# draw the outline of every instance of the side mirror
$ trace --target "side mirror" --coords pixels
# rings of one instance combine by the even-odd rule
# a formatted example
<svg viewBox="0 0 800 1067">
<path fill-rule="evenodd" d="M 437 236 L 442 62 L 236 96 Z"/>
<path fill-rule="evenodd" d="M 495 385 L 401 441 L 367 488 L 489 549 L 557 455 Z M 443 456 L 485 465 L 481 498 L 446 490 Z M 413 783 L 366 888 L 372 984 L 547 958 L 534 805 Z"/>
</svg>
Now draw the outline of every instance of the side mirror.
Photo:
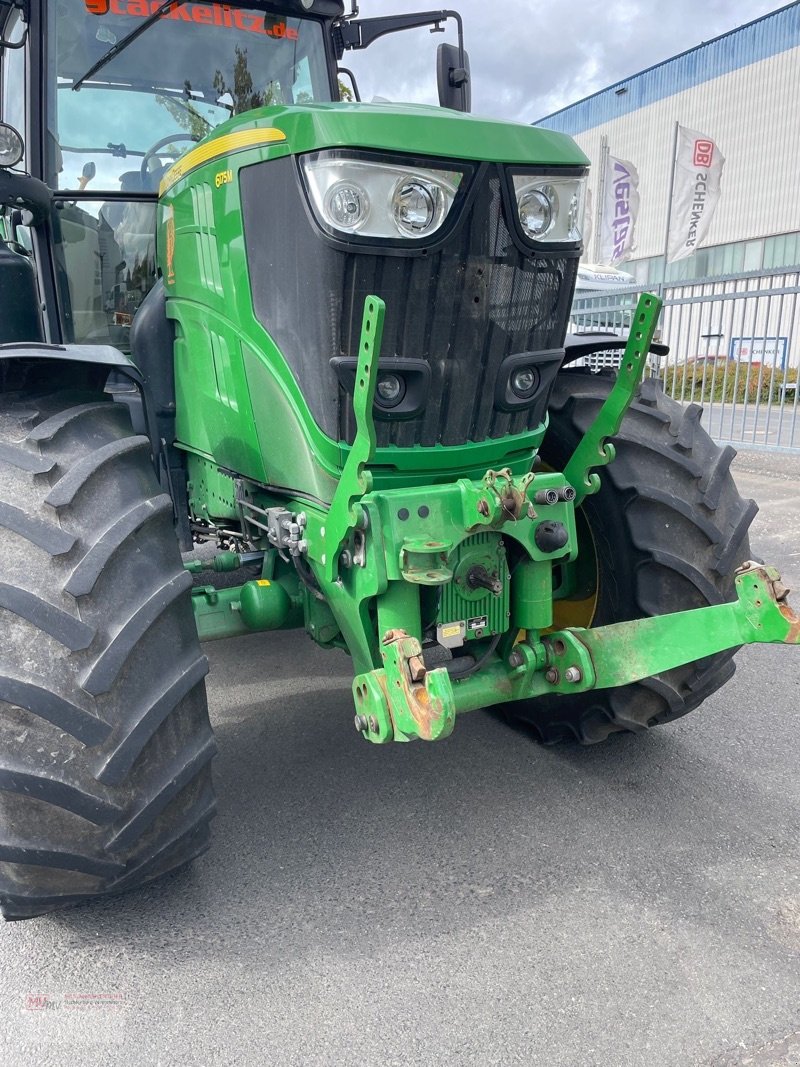
<svg viewBox="0 0 800 1067">
<path fill-rule="evenodd" d="M 87 162 L 82 169 L 82 174 L 79 180 L 78 187 L 79 191 L 83 191 L 89 183 L 96 175 L 96 166 L 94 162 Z"/>
<path fill-rule="evenodd" d="M 439 102 L 442 107 L 467 113 L 471 111 L 471 88 L 469 56 L 465 51 L 461 52 L 457 46 L 444 43 L 437 47 L 437 79 Z M 463 65 L 461 60 L 463 54 Z"/>
</svg>

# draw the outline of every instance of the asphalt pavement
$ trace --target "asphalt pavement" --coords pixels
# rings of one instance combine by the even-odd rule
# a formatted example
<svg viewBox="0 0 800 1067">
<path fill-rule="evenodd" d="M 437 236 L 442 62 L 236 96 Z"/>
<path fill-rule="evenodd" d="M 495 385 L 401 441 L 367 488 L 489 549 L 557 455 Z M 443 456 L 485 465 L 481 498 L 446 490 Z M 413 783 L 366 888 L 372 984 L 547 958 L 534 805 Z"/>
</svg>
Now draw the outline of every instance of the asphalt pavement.
<svg viewBox="0 0 800 1067">
<path fill-rule="evenodd" d="M 741 442 L 746 442 L 745 447 L 777 449 L 800 448 L 800 416 L 794 402 L 790 401 L 782 405 L 778 403 L 772 404 L 705 404 L 702 422 L 707 431 L 718 440 Z"/>
<path fill-rule="evenodd" d="M 347 657 L 319 651 L 302 635 L 274 634 L 211 644 L 210 702 L 221 750 L 215 769 L 220 805 L 212 849 L 191 868 L 141 891 L 0 929 L 0 1066 L 5 1067 L 229 1067 L 537 1064 L 546 1067 L 651 1067 L 784 1065 L 800 1063 L 800 787 L 798 783 L 800 650 L 772 647 L 743 649 L 736 678 L 696 713 L 642 737 L 618 737 L 601 746 L 542 748 L 489 712 L 464 716 L 447 742 L 371 747 L 354 733 Z M 753 531 L 754 552 L 777 565 L 800 591 L 800 461 L 761 454 L 738 460 L 740 488 L 763 505 Z"/>
</svg>

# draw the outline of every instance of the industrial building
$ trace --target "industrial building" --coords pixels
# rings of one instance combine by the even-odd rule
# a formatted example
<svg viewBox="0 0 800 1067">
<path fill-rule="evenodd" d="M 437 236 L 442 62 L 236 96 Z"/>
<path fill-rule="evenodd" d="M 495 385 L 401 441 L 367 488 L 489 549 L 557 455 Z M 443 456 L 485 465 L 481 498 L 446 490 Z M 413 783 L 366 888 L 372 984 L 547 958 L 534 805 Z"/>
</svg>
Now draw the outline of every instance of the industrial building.
<svg viewBox="0 0 800 1067">
<path fill-rule="evenodd" d="M 537 125 L 571 134 L 593 162 L 589 183 L 592 226 L 584 259 L 599 263 L 598 206 L 602 199 L 603 151 L 631 163 L 638 173 L 639 209 L 634 228 L 633 245 L 621 266 L 644 285 L 664 281 L 667 218 L 676 123 L 711 138 L 725 159 L 717 206 L 704 239 L 692 254 L 666 265 L 666 281 L 678 281 L 800 265 L 800 0 L 624 80 L 540 120 Z"/>
</svg>

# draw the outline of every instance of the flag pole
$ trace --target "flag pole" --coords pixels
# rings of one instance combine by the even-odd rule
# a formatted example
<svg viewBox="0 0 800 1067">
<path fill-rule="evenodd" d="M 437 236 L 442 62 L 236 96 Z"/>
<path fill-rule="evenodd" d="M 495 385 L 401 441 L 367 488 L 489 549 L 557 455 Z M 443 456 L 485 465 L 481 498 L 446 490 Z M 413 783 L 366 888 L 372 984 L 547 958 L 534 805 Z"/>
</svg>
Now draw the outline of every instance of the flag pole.
<svg viewBox="0 0 800 1067">
<path fill-rule="evenodd" d="M 677 151 L 679 128 L 679 122 L 676 120 L 674 124 L 674 128 L 672 152 L 672 157 L 667 204 L 666 225 L 666 230 L 664 248 L 664 259 L 661 283 L 661 296 L 664 297 L 664 288 L 666 280 L 667 262 L 668 257 L 670 228 L 672 219 L 672 206 L 676 169 Z"/>
<path fill-rule="evenodd" d="M 594 251 L 593 262 L 599 265 L 601 256 L 603 215 L 605 204 L 605 190 L 609 149 L 607 135 L 603 134 L 601 138 L 600 161 L 597 202 L 595 206 L 595 218 Z"/>
</svg>

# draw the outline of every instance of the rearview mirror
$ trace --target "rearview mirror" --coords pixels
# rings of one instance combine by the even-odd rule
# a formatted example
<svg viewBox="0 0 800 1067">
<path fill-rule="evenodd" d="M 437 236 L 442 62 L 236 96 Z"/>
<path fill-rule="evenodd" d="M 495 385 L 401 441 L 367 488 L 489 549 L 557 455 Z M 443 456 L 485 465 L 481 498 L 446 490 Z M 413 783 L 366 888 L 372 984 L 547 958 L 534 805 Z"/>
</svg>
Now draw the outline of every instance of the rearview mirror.
<svg viewBox="0 0 800 1067">
<path fill-rule="evenodd" d="M 469 55 L 463 50 L 463 66 L 458 46 L 444 43 L 437 47 L 437 80 L 440 106 L 467 113 L 471 110 L 471 88 Z"/>
<path fill-rule="evenodd" d="M 79 191 L 83 191 L 89 183 L 96 175 L 96 164 L 93 162 L 88 162 L 84 164 L 78 186 Z"/>
</svg>

